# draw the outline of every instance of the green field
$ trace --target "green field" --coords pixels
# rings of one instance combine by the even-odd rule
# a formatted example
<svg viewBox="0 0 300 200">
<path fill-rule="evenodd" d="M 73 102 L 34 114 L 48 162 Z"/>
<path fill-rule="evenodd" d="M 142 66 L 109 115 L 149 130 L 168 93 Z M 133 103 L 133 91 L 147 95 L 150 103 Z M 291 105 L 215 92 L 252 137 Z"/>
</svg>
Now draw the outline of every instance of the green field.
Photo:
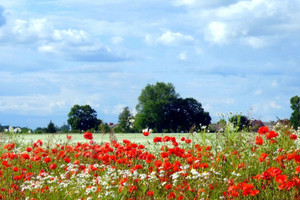
<svg viewBox="0 0 300 200">
<path fill-rule="evenodd" d="M 194 133 L 193 135 L 189 133 L 152 133 L 146 137 L 141 133 L 118 133 L 114 135 L 119 143 L 125 139 L 129 140 L 133 143 L 142 144 L 153 143 L 153 138 L 158 137 L 162 137 L 166 136 L 175 137 L 179 141 L 183 137 L 192 139 L 194 136 L 194 140 L 200 142 L 204 142 L 210 145 L 215 141 L 216 135 L 215 133 Z M 31 144 L 40 139 L 45 143 L 54 144 L 62 144 L 67 142 L 67 135 L 72 137 L 69 143 L 73 144 L 79 142 L 88 142 L 88 140 L 84 139 L 83 134 L 75 133 L 56 133 L 54 134 L 16 134 L 8 136 L 11 140 L 13 138 L 24 141 L 22 143 Z M 100 133 L 93 133 L 93 141 L 99 144 L 101 143 L 110 142 L 110 137 L 111 137 L 108 133 L 104 134 Z"/>
</svg>

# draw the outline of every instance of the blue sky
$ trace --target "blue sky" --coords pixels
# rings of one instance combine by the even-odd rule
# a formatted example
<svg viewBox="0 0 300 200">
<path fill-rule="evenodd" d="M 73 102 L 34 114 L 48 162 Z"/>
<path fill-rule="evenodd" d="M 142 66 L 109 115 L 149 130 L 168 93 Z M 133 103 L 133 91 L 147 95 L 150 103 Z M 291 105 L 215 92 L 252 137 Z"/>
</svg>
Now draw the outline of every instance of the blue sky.
<svg viewBox="0 0 300 200">
<path fill-rule="evenodd" d="M 67 122 L 67 115 L 74 104 L 84 105 L 88 104 L 97 111 L 99 118 L 106 122 L 117 122 L 119 114 L 126 105 L 134 112 L 138 97 L 145 85 L 159 82 L 172 83 L 182 98 L 192 97 L 201 102 L 205 110 L 209 112 L 215 122 L 219 120 L 218 113 L 241 112 L 249 117 L 265 121 L 276 120 L 276 115 L 280 118 L 289 118 L 291 114 L 290 98 L 300 94 L 300 0 L 230 0 L 226 1 L 168 0 L 164 1 L 152 0 L 92 0 L 0 0 L 0 125 L 17 125 L 31 128 L 46 127 L 51 119 L 58 127 Z"/>
</svg>

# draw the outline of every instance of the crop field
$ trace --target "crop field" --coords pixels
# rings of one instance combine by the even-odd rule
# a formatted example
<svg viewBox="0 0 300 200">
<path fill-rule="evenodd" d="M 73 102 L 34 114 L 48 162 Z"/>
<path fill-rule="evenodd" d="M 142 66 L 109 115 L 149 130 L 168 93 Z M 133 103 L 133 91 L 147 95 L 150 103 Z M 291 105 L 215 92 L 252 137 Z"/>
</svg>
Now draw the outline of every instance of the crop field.
<svg viewBox="0 0 300 200">
<path fill-rule="evenodd" d="M 171 133 L 167 134 L 155 133 L 151 133 L 148 137 L 144 137 L 142 133 L 117 133 L 113 135 L 116 137 L 116 141 L 122 141 L 123 139 L 127 139 L 135 143 L 147 143 L 147 141 L 151 142 L 155 137 L 163 137 L 167 135 L 178 138 L 179 140 L 182 136 L 186 137 L 190 137 L 188 133 Z M 61 133 L 57 134 L 28 134 L 20 135 L 19 138 L 29 142 L 38 141 L 36 140 L 40 139 L 44 141 L 50 140 L 51 141 L 55 141 L 61 143 L 63 143 L 67 141 L 66 133 Z M 97 143 L 108 142 L 110 142 L 110 134 L 108 133 L 103 134 L 101 133 L 94 133 L 93 136 L 93 141 Z M 72 137 L 71 143 L 83 142 L 87 142 L 86 141 L 83 136 L 85 134 L 73 133 L 69 133 L 68 135 Z M 197 134 L 195 134 L 196 136 L 197 138 Z"/>
<path fill-rule="evenodd" d="M 29 200 L 42 199 L 82 199 L 86 200 L 101 199 L 159 199 L 204 199 L 300 199 L 300 154 L 298 138 L 300 132 L 284 127 L 278 127 L 274 130 L 270 130 L 266 127 L 261 127 L 257 133 L 238 132 L 228 127 L 224 133 L 195 133 L 157 134 L 145 132 L 138 134 L 94 134 L 87 131 L 83 134 L 7 135 L 2 134 L 0 140 L 0 199 L 25 199 Z"/>
</svg>

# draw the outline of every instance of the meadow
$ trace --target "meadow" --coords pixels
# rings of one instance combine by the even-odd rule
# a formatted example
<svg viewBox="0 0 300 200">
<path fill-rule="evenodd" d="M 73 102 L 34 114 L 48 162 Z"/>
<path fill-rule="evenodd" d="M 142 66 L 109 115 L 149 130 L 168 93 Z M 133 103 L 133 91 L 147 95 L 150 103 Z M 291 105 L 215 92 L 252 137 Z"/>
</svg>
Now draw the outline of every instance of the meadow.
<svg viewBox="0 0 300 200">
<path fill-rule="evenodd" d="M 261 127 L 257 133 L 239 132 L 228 125 L 223 133 L 209 133 L 203 132 L 195 133 L 157 134 L 146 132 L 138 134 L 95 134 L 88 132 L 81 134 L 53 134 L 1 135 L 0 152 L 0 199 L 26 199 L 31 200 L 42 199 L 174 199 L 300 199 L 299 193 L 300 185 L 300 154 L 298 140 L 299 132 L 282 126 L 275 127 L 275 130 L 270 130 L 266 127 Z"/>
</svg>

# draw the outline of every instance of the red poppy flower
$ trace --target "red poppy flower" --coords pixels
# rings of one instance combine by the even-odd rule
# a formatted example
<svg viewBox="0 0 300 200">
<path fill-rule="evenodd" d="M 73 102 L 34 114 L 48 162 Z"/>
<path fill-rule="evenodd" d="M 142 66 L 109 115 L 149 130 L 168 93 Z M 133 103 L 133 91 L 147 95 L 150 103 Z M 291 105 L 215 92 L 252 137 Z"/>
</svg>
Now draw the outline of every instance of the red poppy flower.
<svg viewBox="0 0 300 200">
<path fill-rule="evenodd" d="M 264 126 L 266 127 L 261 127 L 258 129 L 258 133 L 261 135 L 263 135 L 268 132 L 269 132 L 269 131 L 268 127 Z"/>
<path fill-rule="evenodd" d="M 31 150 L 31 147 L 27 147 L 26 150 L 27 152 L 31 152 L 32 148 Z"/>
<path fill-rule="evenodd" d="M 208 149 L 208 151 L 212 149 L 212 147 L 211 146 L 207 146 L 206 149 L 207 151 Z"/>
<path fill-rule="evenodd" d="M 271 139 L 278 136 L 278 132 L 277 134 L 275 131 L 271 131 L 267 134 L 266 138 L 269 139 Z"/>
<path fill-rule="evenodd" d="M 23 153 L 22 156 L 23 159 L 30 159 L 30 157 L 27 153 Z"/>
<path fill-rule="evenodd" d="M 18 172 L 19 170 L 19 168 L 17 167 L 13 167 L 13 169 L 11 169 L 15 172 Z"/>
<path fill-rule="evenodd" d="M 44 160 L 45 163 L 47 163 L 51 162 L 51 158 L 50 157 L 46 157 Z"/>
<path fill-rule="evenodd" d="M 162 138 L 160 137 L 155 137 L 153 140 L 154 143 L 161 142 L 162 142 Z"/>
<path fill-rule="evenodd" d="M 269 154 L 263 153 L 262 152 L 259 158 L 259 162 L 264 162 L 266 158 L 268 155 Z"/>
<path fill-rule="evenodd" d="M 73 136 L 67 135 L 67 139 L 70 140 L 72 137 Z"/>
<path fill-rule="evenodd" d="M 172 185 L 170 184 L 166 184 L 165 187 L 166 190 L 168 190 L 172 188 Z"/>
<path fill-rule="evenodd" d="M 297 135 L 293 134 L 290 134 L 290 138 L 293 140 L 296 140 L 297 139 Z"/>
<path fill-rule="evenodd" d="M 143 132 L 144 137 L 145 136 L 147 136 L 151 133 L 147 132 Z"/>
<path fill-rule="evenodd" d="M 278 175 L 275 179 L 276 182 L 280 184 L 286 183 L 287 179 L 287 176 L 285 175 Z"/>
<path fill-rule="evenodd" d="M 171 192 L 168 196 L 167 198 L 170 199 L 175 199 L 176 197 L 175 193 L 173 192 Z"/>
<path fill-rule="evenodd" d="M 125 139 L 124 138 L 123 143 L 127 144 L 131 143 L 129 140 Z"/>
<path fill-rule="evenodd" d="M 129 193 L 131 193 L 136 190 L 137 190 L 137 186 L 133 185 L 129 186 Z"/>
<path fill-rule="evenodd" d="M 238 166 L 239 169 L 245 167 L 245 165 L 242 161 Z"/>
<path fill-rule="evenodd" d="M 161 158 L 167 158 L 169 155 L 167 152 L 161 152 Z"/>
<path fill-rule="evenodd" d="M 263 143 L 263 138 L 260 136 L 256 136 L 255 140 L 255 144 L 260 145 L 264 144 Z"/>
<path fill-rule="evenodd" d="M 69 157 L 65 157 L 64 160 L 66 163 L 70 163 L 70 161 L 71 161 Z"/>
<path fill-rule="evenodd" d="M 149 196 L 153 196 L 154 194 L 154 192 L 152 191 L 148 191 L 146 194 Z"/>
<path fill-rule="evenodd" d="M 250 196 L 254 196 L 258 194 L 260 191 L 259 190 L 255 190 L 255 189 L 251 191 Z"/>
<path fill-rule="evenodd" d="M 84 134 L 84 138 L 90 140 L 94 139 L 93 138 L 93 134 L 89 132 L 85 132 Z"/>
<path fill-rule="evenodd" d="M 15 144 L 13 143 L 9 143 L 11 144 L 6 144 L 3 148 L 3 149 L 7 149 L 8 151 L 12 150 L 15 146 Z"/>
<path fill-rule="evenodd" d="M 53 170 L 57 168 L 57 165 L 55 163 L 51 163 L 53 164 L 50 164 L 49 168 Z"/>
<path fill-rule="evenodd" d="M 300 172 L 300 165 L 295 168 L 296 172 Z"/>
<path fill-rule="evenodd" d="M 191 143 L 191 139 L 186 139 L 185 142 L 186 143 L 188 144 Z"/>
<path fill-rule="evenodd" d="M 206 163 L 201 163 L 200 166 L 200 168 L 208 168 L 209 165 Z"/>
</svg>

